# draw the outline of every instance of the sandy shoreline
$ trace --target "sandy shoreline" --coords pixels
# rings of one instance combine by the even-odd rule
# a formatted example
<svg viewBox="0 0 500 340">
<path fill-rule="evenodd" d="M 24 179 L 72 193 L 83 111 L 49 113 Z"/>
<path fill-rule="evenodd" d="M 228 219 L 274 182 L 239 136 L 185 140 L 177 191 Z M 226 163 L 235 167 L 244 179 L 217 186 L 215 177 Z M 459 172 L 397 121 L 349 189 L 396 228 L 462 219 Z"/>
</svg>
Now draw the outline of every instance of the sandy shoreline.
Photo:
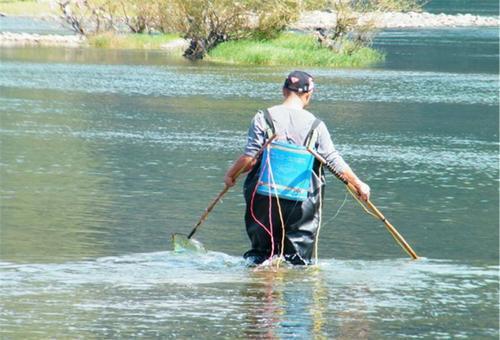
<svg viewBox="0 0 500 340">
<path fill-rule="evenodd" d="M 0 46 L 4 47 L 15 46 L 49 46 L 72 47 L 80 47 L 86 45 L 86 37 L 79 35 L 65 35 L 47 34 L 49 35 L 41 34 L 20 33 L 0 32 Z"/>
<path fill-rule="evenodd" d="M 433 14 L 425 12 L 419 13 L 415 12 L 405 13 L 380 13 L 374 12 L 362 15 L 358 19 L 360 23 L 368 22 L 372 22 L 376 28 L 380 29 L 409 28 L 439 28 L 462 27 L 500 27 L 500 22 L 499 17 L 478 16 L 469 14 L 448 15 L 444 14 Z M 86 38 L 78 35 L 36 34 L 5 32 L 0 32 L 0 46 L 50 46 L 81 47 L 87 44 Z M 292 25 L 291 29 L 308 31 L 319 28 L 330 29 L 334 27 L 336 22 L 336 14 L 327 12 L 313 11 L 304 13 L 300 20 Z M 165 50 L 174 50 L 186 45 L 186 40 L 180 39 L 163 45 L 161 48 Z"/>
</svg>

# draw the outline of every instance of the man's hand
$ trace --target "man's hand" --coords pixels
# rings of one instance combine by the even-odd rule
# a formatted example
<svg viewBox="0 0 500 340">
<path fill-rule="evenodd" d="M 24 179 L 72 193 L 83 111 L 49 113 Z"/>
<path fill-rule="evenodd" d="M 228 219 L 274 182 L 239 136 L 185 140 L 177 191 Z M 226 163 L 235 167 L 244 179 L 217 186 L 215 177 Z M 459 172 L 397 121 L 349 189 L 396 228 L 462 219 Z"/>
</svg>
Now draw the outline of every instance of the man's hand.
<svg viewBox="0 0 500 340">
<path fill-rule="evenodd" d="M 359 180 L 354 184 L 354 185 L 357 191 L 358 195 L 359 198 L 365 202 L 369 200 L 370 196 L 370 187 L 365 183 Z"/>
<path fill-rule="evenodd" d="M 242 172 L 246 172 L 252 169 L 255 164 L 256 164 L 256 160 L 252 156 L 241 155 L 233 164 L 227 171 L 224 177 L 224 183 L 229 187 L 234 186 L 238 177 Z"/>
<path fill-rule="evenodd" d="M 347 182 L 351 184 L 355 188 L 359 198 L 365 202 L 369 200 L 370 196 L 370 187 L 365 183 L 360 180 L 352 170 L 352 169 L 348 168 L 338 175 L 345 182 Z"/>
<path fill-rule="evenodd" d="M 230 187 L 234 186 L 236 182 L 234 178 L 227 173 L 226 174 L 224 177 L 224 182 L 226 186 Z"/>
</svg>

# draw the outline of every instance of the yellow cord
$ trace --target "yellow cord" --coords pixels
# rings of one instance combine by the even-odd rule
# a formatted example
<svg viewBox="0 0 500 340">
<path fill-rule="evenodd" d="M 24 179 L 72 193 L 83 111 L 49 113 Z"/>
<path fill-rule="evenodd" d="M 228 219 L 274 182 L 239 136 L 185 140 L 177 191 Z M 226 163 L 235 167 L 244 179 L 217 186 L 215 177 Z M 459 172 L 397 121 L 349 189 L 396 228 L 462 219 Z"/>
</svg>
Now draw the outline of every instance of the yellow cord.
<svg viewBox="0 0 500 340">
<path fill-rule="evenodd" d="M 284 220 L 280 203 L 280 198 L 279 200 L 277 189 L 276 187 L 272 169 L 271 167 L 270 160 L 268 163 L 269 171 L 274 190 L 274 193 L 276 200 L 278 208 L 278 211 L 280 219 L 282 231 L 281 245 L 281 249 L 280 254 L 276 263 L 277 268 L 279 268 L 279 266 L 283 258 L 284 254 L 285 229 L 285 227 Z"/>
<path fill-rule="evenodd" d="M 319 237 L 322 221 L 322 209 L 323 205 L 322 192 L 322 183 L 321 183 L 323 164 L 320 164 L 319 171 L 318 170 L 319 184 L 319 218 L 318 227 L 315 240 L 314 249 L 315 265 L 319 264 L 318 263 L 318 249 Z"/>
<path fill-rule="evenodd" d="M 346 186 L 347 190 L 353 197 L 361 206 L 365 211 L 368 214 L 372 216 L 377 219 L 379 219 L 377 215 L 376 215 L 367 208 L 357 196 L 357 194 L 352 192 L 352 190 L 348 187 L 350 186 Z"/>
<path fill-rule="evenodd" d="M 277 202 L 281 225 L 282 229 L 281 248 L 280 255 L 278 259 L 277 266 L 278 268 L 282 260 L 284 256 L 284 252 L 285 234 L 285 227 L 279 198 L 276 199 Z"/>
</svg>

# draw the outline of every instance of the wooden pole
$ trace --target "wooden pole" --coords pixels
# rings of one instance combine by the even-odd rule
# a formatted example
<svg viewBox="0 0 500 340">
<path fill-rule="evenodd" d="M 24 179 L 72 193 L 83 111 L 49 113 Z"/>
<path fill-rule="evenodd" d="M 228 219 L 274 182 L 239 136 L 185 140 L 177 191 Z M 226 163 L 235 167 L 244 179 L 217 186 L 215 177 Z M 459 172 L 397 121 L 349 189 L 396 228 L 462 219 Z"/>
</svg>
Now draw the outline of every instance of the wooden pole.
<svg viewBox="0 0 500 340">
<path fill-rule="evenodd" d="M 229 189 L 229 186 L 225 185 L 224 189 L 218 194 L 218 195 L 210 204 L 205 210 L 204 212 L 188 236 L 188 239 L 192 239 L 191 238 L 197 230 L 200 225 L 206 220 L 209 214 L 224 195 Z"/>
<path fill-rule="evenodd" d="M 206 209 L 192 230 L 189 234 L 187 238 L 190 240 L 197 230 L 203 223 L 207 218 L 209 214 L 224 195 L 226 194 L 230 187 L 225 184 L 225 187 L 209 205 Z M 246 169 L 249 165 L 261 155 L 264 150 L 276 137 L 276 135 L 274 135 L 267 140 L 255 156 L 254 156 L 235 174 L 234 179 L 236 180 Z"/>
<path fill-rule="evenodd" d="M 365 203 L 372 212 L 383 222 L 387 229 L 396 241 L 408 254 L 412 259 L 418 259 L 419 257 L 403 237 L 389 221 L 385 217 L 375 205 L 368 199 Z M 325 159 L 314 150 L 308 149 L 310 153 L 314 155 L 314 157 L 324 165 L 340 180 L 346 185 L 351 192 L 357 195 L 357 190 L 353 185 L 342 178 L 340 176 L 326 161 Z"/>
</svg>

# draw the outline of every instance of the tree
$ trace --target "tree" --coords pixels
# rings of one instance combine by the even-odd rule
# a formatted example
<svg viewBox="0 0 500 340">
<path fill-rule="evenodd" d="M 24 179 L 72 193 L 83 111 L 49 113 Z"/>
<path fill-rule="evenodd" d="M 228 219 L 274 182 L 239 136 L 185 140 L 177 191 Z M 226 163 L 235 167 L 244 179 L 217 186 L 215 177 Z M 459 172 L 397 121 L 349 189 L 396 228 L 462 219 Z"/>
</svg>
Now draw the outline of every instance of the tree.
<svg viewBox="0 0 500 340">
<path fill-rule="evenodd" d="M 276 35 L 287 27 L 291 21 L 298 19 L 301 12 L 301 0 L 269 0 L 265 1 L 253 0 L 240 1 L 224 0 L 172 0 L 167 2 L 164 13 L 169 15 L 164 17 L 162 28 L 165 31 L 183 32 L 185 38 L 190 40 L 190 46 L 184 53 L 185 57 L 193 60 L 202 59 L 208 51 L 224 41 L 248 38 L 270 38 Z"/>
<path fill-rule="evenodd" d="M 316 3 L 318 6 L 314 9 L 321 9 L 330 11 L 336 13 L 336 23 L 333 29 L 328 31 L 319 27 L 316 33 L 319 43 L 331 49 L 337 53 L 345 53 L 350 54 L 360 48 L 370 45 L 376 32 L 374 19 L 370 20 L 359 20 L 365 13 L 374 12 L 396 12 L 421 11 L 422 7 L 429 0 L 328 0 L 321 3 Z"/>
<path fill-rule="evenodd" d="M 156 30 L 158 30 L 160 20 L 161 6 L 162 2 L 157 0 L 144 1 L 130 0 L 116 0 L 120 9 L 119 13 L 124 16 L 123 17 L 124 22 L 131 32 L 136 33 L 151 33 Z"/>
<path fill-rule="evenodd" d="M 172 32 L 181 34 L 190 41 L 190 46 L 184 53 L 185 57 L 192 60 L 201 59 L 213 48 L 222 42 L 247 38 L 260 39 L 269 39 L 275 37 L 284 30 L 306 10 L 328 10 L 336 13 L 336 26 L 331 32 L 320 28 L 317 32 L 319 42 L 337 52 L 353 51 L 359 48 L 370 44 L 374 30 L 373 22 L 359 20 L 360 14 L 371 11 L 406 11 L 419 9 L 427 0 L 252 0 L 75 0 L 59 0 L 58 2 L 64 20 L 79 34 L 90 35 L 110 31 L 119 31 L 126 27 L 133 33 Z"/>
<path fill-rule="evenodd" d="M 80 34 L 85 35 L 100 33 L 100 32 L 117 30 L 117 23 L 121 20 L 116 15 L 118 7 L 116 1 L 108 0 L 97 1 L 85 0 L 58 0 L 58 4 L 62 14 L 62 19 L 71 26 L 74 31 Z"/>
</svg>

